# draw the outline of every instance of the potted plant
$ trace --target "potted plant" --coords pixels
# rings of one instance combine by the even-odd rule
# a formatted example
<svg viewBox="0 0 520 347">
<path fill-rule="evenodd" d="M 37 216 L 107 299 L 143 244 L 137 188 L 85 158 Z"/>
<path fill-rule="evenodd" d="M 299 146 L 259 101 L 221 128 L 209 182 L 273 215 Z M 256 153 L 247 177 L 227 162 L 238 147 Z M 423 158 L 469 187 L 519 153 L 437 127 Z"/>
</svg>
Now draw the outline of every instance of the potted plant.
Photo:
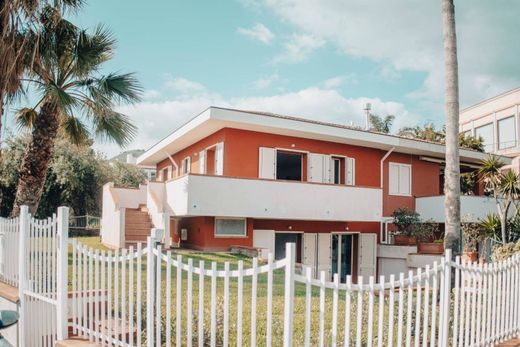
<svg viewBox="0 0 520 347">
<path fill-rule="evenodd" d="M 392 215 L 393 219 L 393 223 L 397 230 L 393 232 L 394 236 L 394 243 L 397 245 L 417 245 L 417 239 L 415 234 L 417 226 L 420 222 L 419 214 L 418 213 L 407 208 L 403 207 L 398 209 L 394 211 Z"/>
<path fill-rule="evenodd" d="M 416 236 L 418 240 L 418 253 L 425 254 L 443 254 L 444 250 L 443 237 L 438 238 L 439 232 L 439 224 L 430 219 L 419 224 L 416 229 Z"/>
<path fill-rule="evenodd" d="M 465 217 L 461 224 L 461 228 L 463 236 L 464 245 L 463 250 L 463 254 L 462 258 L 469 262 L 476 262 L 478 259 L 478 244 L 482 237 L 482 230 L 481 226 L 477 223 L 468 221 L 469 218 Z"/>
</svg>

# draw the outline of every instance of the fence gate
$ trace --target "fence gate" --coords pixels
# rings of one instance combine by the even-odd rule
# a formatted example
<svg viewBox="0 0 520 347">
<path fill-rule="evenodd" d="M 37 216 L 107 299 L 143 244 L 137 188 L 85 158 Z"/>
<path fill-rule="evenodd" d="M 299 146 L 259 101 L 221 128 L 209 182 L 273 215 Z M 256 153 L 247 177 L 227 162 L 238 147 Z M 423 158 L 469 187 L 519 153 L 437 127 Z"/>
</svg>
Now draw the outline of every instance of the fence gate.
<svg viewBox="0 0 520 347">
<path fill-rule="evenodd" d="M 64 335 L 67 323 L 66 313 L 67 297 L 67 281 L 61 281 L 57 279 L 67 271 L 67 241 L 68 207 L 59 207 L 57 216 L 43 220 L 32 218 L 28 211 L 27 206 L 22 206 L 19 221 L 20 225 L 19 260 L 19 271 L 20 275 L 19 284 L 20 316 L 20 346 L 52 346 Z"/>
</svg>

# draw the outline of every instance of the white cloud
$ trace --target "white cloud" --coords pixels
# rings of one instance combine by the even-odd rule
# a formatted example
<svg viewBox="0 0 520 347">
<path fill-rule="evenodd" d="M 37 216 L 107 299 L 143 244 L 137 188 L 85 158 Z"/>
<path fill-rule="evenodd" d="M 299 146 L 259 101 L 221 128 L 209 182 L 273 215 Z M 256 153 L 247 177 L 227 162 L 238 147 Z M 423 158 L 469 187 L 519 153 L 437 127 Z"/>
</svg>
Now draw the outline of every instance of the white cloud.
<svg viewBox="0 0 520 347">
<path fill-rule="evenodd" d="M 239 33 L 248 37 L 259 41 L 265 44 L 270 44 L 275 37 L 274 33 L 262 23 L 256 23 L 252 28 L 248 29 L 239 27 L 237 30 Z"/>
<path fill-rule="evenodd" d="M 253 86 L 258 89 L 264 89 L 269 87 L 274 83 L 280 80 L 278 73 L 275 73 L 271 75 L 264 78 L 261 78 L 253 82 Z"/>
<path fill-rule="evenodd" d="M 205 92 L 206 90 L 205 86 L 201 83 L 186 79 L 187 78 L 172 78 L 165 81 L 165 86 L 173 91 L 183 94 L 187 94 Z"/>
<path fill-rule="evenodd" d="M 273 62 L 276 63 L 284 62 L 285 63 L 297 63 L 303 61 L 315 50 L 325 44 L 324 40 L 318 37 L 312 35 L 306 34 L 293 34 L 287 41 L 284 45 L 285 49 L 283 53 L 276 57 Z"/>
<path fill-rule="evenodd" d="M 320 84 L 326 89 L 334 89 L 339 87 L 345 84 L 345 83 L 356 84 L 357 82 L 357 78 L 355 74 L 350 74 L 346 75 L 341 75 L 337 76 L 327 79 Z"/>
<path fill-rule="evenodd" d="M 211 105 L 277 113 L 348 125 L 364 125 L 364 118 L 363 105 L 370 101 L 374 113 L 383 115 L 392 114 L 397 116 L 394 127 L 395 130 L 405 125 L 415 124 L 420 120 L 418 116 L 410 113 L 403 104 L 391 101 L 386 101 L 376 98 L 350 98 L 346 97 L 336 90 L 311 87 L 296 91 L 267 96 L 236 97 L 224 98 L 217 94 L 208 93 L 204 94 L 194 94 L 169 101 L 159 102 L 145 101 L 132 106 L 121 107 L 119 111 L 127 114 L 138 128 L 138 135 L 128 149 L 146 149 L 198 114 Z M 118 154 L 122 150 L 115 145 L 97 143 L 95 147 L 111 155 Z"/>
<path fill-rule="evenodd" d="M 399 78 L 401 71 L 425 72 L 424 84 L 411 94 L 440 108 L 443 98 L 443 56 L 441 10 L 439 1 L 395 0 L 391 1 L 369 0 L 262 0 L 258 1 L 279 16 L 283 22 L 291 23 L 297 31 L 321 45 L 325 42 L 330 42 L 350 56 L 370 59 L 382 65 L 381 76 L 388 79 Z M 462 104 L 474 103 L 499 91 L 503 91 L 520 84 L 520 75 L 515 74 L 520 47 L 511 43 L 516 41 L 520 33 L 517 14 L 520 10 L 520 2 L 497 0 L 491 2 L 481 1 L 459 1 L 456 8 L 458 38 L 461 97 Z M 296 62 L 309 52 L 293 43 L 290 47 L 286 56 Z"/>
<path fill-rule="evenodd" d="M 162 94 L 158 90 L 152 89 L 148 89 L 143 92 L 143 98 L 146 100 L 155 99 L 160 98 Z"/>
</svg>

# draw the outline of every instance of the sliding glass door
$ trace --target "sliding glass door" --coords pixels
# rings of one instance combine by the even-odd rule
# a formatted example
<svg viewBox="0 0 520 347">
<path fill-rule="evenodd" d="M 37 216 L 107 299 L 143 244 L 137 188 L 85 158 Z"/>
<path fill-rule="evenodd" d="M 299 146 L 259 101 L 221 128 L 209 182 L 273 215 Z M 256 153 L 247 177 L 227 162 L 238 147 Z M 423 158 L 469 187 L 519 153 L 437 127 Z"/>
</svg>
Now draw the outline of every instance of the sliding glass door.
<svg viewBox="0 0 520 347">
<path fill-rule="evenodd" d="M 352 268 L 353 234 L 332 234 L 332 243 L 331 247 L 332 253 L 332 274 L 339 274 L 340 282 L 346 282 L 346 278 L 348 275 L 352 275 Z"/>
</svg>

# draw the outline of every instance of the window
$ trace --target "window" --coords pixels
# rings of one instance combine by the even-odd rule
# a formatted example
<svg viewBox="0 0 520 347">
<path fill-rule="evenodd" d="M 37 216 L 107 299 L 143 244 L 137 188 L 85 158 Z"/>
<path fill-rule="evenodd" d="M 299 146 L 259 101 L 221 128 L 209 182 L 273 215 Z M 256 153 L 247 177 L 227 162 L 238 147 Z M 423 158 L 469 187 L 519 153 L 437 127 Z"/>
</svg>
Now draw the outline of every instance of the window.
<svg viewBox="0 0 520 347">
<path fill-rule="evenodd" d="M 283 180 L 289 180 L 302 181 L 302 154 L 296 153 L 292 153 L 277 151 L 276 164 L 276 178 Z"/>
<path fill-rule="evenodd" d="M 392 195 L 407 196 L 411 196 L 411 165 L 407 164 L 389 163 L 389 194 Z"/>
<path fill-rule="evenodd" d="M 481 137 L 483 140 L 484 148 L 486 152 L 492 152 L 494 149 L 494 128 L 493 123 L 489 123 L 489 124 L 476 128 L 475 129 L 475 137 Z"/>
<path fill-rule="evenodd" d="M 344 183 L 342 181 L 344 169 L 344 159 L 342 158 L 336 157 L 332 157 L 331 160 L 331 166 L 330 171 L 332 175 L 330 182 L 334 184 L 340 184 Z"/>
<path fill-rule="evenodd" d="M 183 159 L 181 165 L 181 174 L 186 174 L 190 173 L 190 164 L 191 162 L 190 157 L 187 157 Z"/>
<path fill-rule="evenodd" d="M 215 237 L 246 237 L 246 219 L 219 218 L 215 218 Z"/>
<path fill-rule="evenodd" d="M 516 136 L 515 121 L 514 116 L 510 116 L 512 117 L 505 118 L 498 121 L 498 139 L 499 137 L 498 148 L 503 149 L 514 147 L 516 146 Z"/>
</svg>

